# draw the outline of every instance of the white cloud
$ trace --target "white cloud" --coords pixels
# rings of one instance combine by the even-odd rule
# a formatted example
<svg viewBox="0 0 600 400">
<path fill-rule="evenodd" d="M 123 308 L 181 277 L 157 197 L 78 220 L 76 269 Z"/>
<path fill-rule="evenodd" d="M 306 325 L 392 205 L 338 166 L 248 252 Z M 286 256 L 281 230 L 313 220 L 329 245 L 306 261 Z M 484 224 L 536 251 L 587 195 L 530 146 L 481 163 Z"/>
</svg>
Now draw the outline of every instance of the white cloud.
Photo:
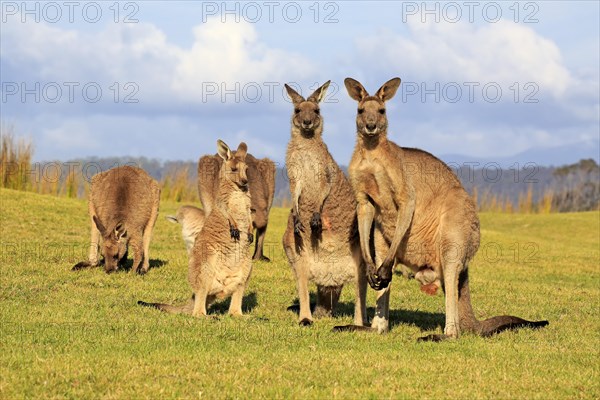
<svg viewBox="0 0 600 400">
<path fill-rule="evenodd" d="M 567 68 L 563 65 L 559 49 L 553 42 L 539 35 L 529 27 L 502 20 L 496 23 L 479 26 L 474 24 L 458 23 L 429 23 L 409 22 L 410 36 L 404 37 L 385 31 L 357 39 L 356 43 L 360 56 L 368 60 L 377 60 L 377 65 L 384 66 L 388 69 L 398 71 L 410 81 L 419 81 L 428 80 L 450 82 L 495 82 L 506 88 L 517 82 L 536 82 L 543 91 L 558 97 L 563 95 L 573 80 Z"/>
<path fill-rule="evenodd" d="M 406 82 L 498 82 L 504 91 L 503 101 L 493 104 L 482 102 L 480 89 L 474 103 L 436 104 L 430 95 L 424 103 L 418 94 L 403 102 L 400 94 L 389 104 L 390 136 L 401 145 L 421 147 L 436 154 L 461 153 L 493 156 L 512 154 L 535 146 L 554 145 L 598 138 L 599 88 L 597 69 L 586 53 L 576 67 L 566 68 L 564 43 L 578 43 L 584 36 L 567 37 L 560 48 L 536 26 L 502 21 L 495 24 L 410 24 L 395 31 L 380 29 L 376 12 L 360 11 L 360 21 L 342 20 L 335 28 L 338 35 L 323 35 L 324 29 L 313 27 L 307 43 L 299 25 L 279 32 L 277 27 L 211 19 L 199 25 L 177 28 L 193 40 L 182 46 L 166 21 L 164 31 L 151 23 L 98 25 L 88 29 L 48 24 L 3 23 L 0 53 L 4 81 L 99 82 L 106 94 L 100 103 L 89 104 L 76 97 L 76 104 L 21 103 L 18 95 L 3 105 L 3 118 L 17 118 L 16 127 L 37 136 L 37 156 L 43 159 L 70 158 L 80 155 L 144 155 L 169 159 L 196 159 L 199 154 L 214 153 L 214 140 L 220 136 L 232 143 L 247 140 L 252 153 L 282 160 L 289 137 L 289 116 L 292 111 L 281 85 L 275 90 L 276 104 L 235 103 L 229 95 L 225 107 L 218 95 L 206 102 L 202 95 L 202 82 L 217 82 L 230 89 L 237 83 L 257 82 L 266 94 L 265 82 L 301 82 L 305 93 L 312 83 L 332 78 L 340 87 L 337 104 L 324 104 L 325 139 L 336 160 L 345 165 L 353 148 L 355 103 L 349 100 L 341 80 L 347 75 L 358 77 L 372 91 L 392 76 L 398 75 Z M 514 104 L 509 87 L 515 82 L 531 82 L 539 84 L 538 105 Z M 136 82 L 139 87 L 139 105 L 114 104 L 109 87 L 114 83 Z M 263 32 L 272 35 L 268 39 L 279 46 L 267 45 Z M 350 38 L 354 38 L 355 48 L 349 49 Z"/>
<path fill-rule="evenodd" d="M 208 23 L 195 27 L 194 32 L 195 41 L 191 49 L 183 52 L 174 74 L 173 87 L 177 93 L 188 99 L 199 99 L 205 82 L 224 83 L 226 88 L 231 89 L 236 82 L 256 82 L 260 84 L 264 82 L 279 82 L 286 81 L 291 75 L 296 79 L 302 79 L 314 73 L 316 69 L 313 63 L 294 53 L 277 49 L 270 48 L 260 42 L 255 27 L 250 23 L 227 24 L 221 23 L 217 20 L 210 20 Z"/>
<path fill-rule="evenodd" d="M 381 83 L 397 74 L 405 81 L 419 84 L 418 93 L 403 100 L 399 96 L 390 103 L 391 126 L 391 137 L 401 145 L 423 147 L 438 155 L 451 153 L 484 156 L 508 156 L 531 148 L 565 145 L 598 136 L 598 117 L 600 108 L 598 98 L 598 76 L 567 68 L 559 47 L 551 40 L 541 35 L 529 26 L 502 20 L 497 23 L 484 24 L 408 22 L 408 34 L 401 35 L 388 30 L 382 30 L 356 39 L 357 63 L 361 65 L 363 74 L 370 78 L 368 90 L 374 92 Z M 446 83 L 457 82 L 463 89 L 462 101 L 454 105 L 442 97 L 438 103 L 433 94 L 422 97 L 425 88 L 431 90 L 438 81 L 441 88 Z M 488 102 L 482 95 L 483 84 L 497 82 L 503 92 L 499 103 Z M 478 82 L 474 101 L 468 103 L 465 82 Z M 537 91 L 532 98 L 539 102 L 532 104 L 523 103 L 525 96 L 533 93 L 535 87 L 523 87 L 529 81 L 537 85 Z M 515 102 L 514 82 L 519 82 L 518 102 Z M 384 77 L 378 82 L 372 82 L 372 76 Z"/>
<path fill-rule="evenodd" d="M 281 82 L 293 77 L 301 80 L 316 72 L 315 64 L 294 52 L 270 47 L 261 42 L 255 26 L 249 23 L 223 23 L 215 18 L 193 28 L 194 42 L 189 50 L 170 42 L 162 31 L 149 23 L 127 24 L 110 24 L 98 32 L 86 32 L 63 29 L 43 23 L 35 24 L 7 23 L 3 30 L 1 56 L 7 63 L 20 69 L 21 73 L 37 80 L 61 82 L 104 82 L 108 86 L 114 82 L 136 82 L 140 89 L 140 103 L 158 104 L 207 100 L 202 97 L 202 82 L 225 83 L 227 88 L 233 88 L 235 82 L 257 82 L 260 86 L 265 82 Z"/>
</svg>

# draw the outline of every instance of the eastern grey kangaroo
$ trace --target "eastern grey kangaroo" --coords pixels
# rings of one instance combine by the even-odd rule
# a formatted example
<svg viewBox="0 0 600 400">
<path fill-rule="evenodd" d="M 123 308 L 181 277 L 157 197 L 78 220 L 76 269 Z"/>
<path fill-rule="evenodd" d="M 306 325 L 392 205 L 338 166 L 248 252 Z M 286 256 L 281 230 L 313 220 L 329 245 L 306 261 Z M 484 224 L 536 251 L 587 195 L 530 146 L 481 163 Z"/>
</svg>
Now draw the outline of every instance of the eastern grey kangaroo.
<svg viewBox="0 0 600 400">
<path fill-rule="evenodd" d="M 337 303 L 344 284 L 353 280 L 358 279 L 356 298 L 355 323 L 360 325 L 366 322 L 365 298 L 366 292 L 366 279 L 356 227 L 356 204 L 349 182 L 330 154 L 322 139 L 323 119 L 320 113 L 319 103 L 323 99 L 329 83 L 327 82 L 306 99 L 289 86 L 285 85 L 294 107 L 291 122 L 291 138 L 287 147 L 286 163 L 293 205 L 283 239 L 283 245 L 290 264 L 295 274 L 300 305 L 299 319 L 301 325 L 310 325 L 312 321 L 309 299 L 308 282 L 313 281 L 317 286 L 317 303 L 314 316 L 331 315 Z"/>
<path fill-rule="evenodd" d="M 246 143 L 241 142 L 236 152 L 232 152 L 224 142 L 218 140 L 218 154 L 224 161 L 221 166 L 221 178 L 219 182 L 219 188 L 213 210 L 207 216 L 201 230 L 197 235 L 189 257 L 188 278 L 193 291 L 192 300 L 183 306 L 173 306 L 165 304 L 137 301 L 140 305 L 154 307 L 164 311 L 175 313 L 189 313 L 197 317 L 206 316 L 208 307 L 214 300 L 232 297 L 229 310 L 230 315 L 242 315 L 242 299 L 252 271 L 252 261 L 248 250 L 253 240 L 251 211 L 245 160 L 247 149 Z"/>
<path fill-rule="evenodd" d="M 263 251 L 270 209 L 273 203 L 275 187 L 275 175 L 276 171 L 275 164 L 269 158 L 257 159 L 250 154 L 246 154 L 246 159 L 248 184 L 251 195 L 251 205 L 254 229 L 256 227 L 256 240 L 253 260 L 260 261 L 270 261 Z M 221 167 L 223 160 L 217 155 L 205 155 L 198 160 L 198 187 L 199 195 L 205 214 L 208 215 L 212 209 L 218 192 Z"/>
<path fill-rule="evenodd" d="M 358 225 L 362 254 L 366 263 L 369 285 L 378 291 L 377 308 L 372 327 L 381 333 L 388 329 L 390 284 L 395 263 L 401 262 L 416 272 L 415 278 L 421 282 L 424 291 L 434 293 L 441 285 L 445 294 L 446 321 L 443 335 L 429 335 L 422 340 L 439 340 L 459 337 L 462 329 L 486 336 L 511 328 L 546 326 L 548 321 L 528 321 L 512 316 L 498 316 L 480 322 L 475 317 L 471 305 L 468 278 L 468 267 L 480 244 L 480 226 L 475 204 L 451 170 L 433 155 L 418 149 L 401 148 L 387 138 L 388 122 L 385 103 L 394 96 L 400 84 L 399 77 L 389 80 L 372 97 L 355 79 L 347 78 L 344 83 L 350 96 L 359 103 L 356 119 L 357 141 L 349 168 L 350 179 L 357 201 Z"/>
<path fill-rule="evenodd" d="M 160 199 L 160 189 L 158 183 L 140 168 L 129 166 L 121 166 L 95 175 L 92 179 L 88 206 L 91 223 L 91 239 L 89 257 L 89 261 L 76 264 L 72 269 L 75 270 L 98 265 L 98 250 L 100 237 L 102 237 L 102 252 L 104 257 L 105 271 L 110 273 L 116 270 L 120 264 L 124 263 L 127 257 L 128 246 L 133 249 L 134 257 L 132 270 L 140 274 L 145 274 L 149 268 L 149 247 L 153 228 L 157 219 Z"/>
</svg>

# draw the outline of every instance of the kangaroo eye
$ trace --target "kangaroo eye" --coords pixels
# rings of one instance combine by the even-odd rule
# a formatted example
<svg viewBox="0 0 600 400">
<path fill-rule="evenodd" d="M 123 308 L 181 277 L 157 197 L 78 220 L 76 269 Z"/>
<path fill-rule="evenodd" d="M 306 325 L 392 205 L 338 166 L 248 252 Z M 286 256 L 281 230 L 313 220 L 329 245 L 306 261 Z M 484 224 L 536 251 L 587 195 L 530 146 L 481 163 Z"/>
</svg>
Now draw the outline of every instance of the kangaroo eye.
<svg viewBox="0 0 600 400">
<path fill-rule="evenodd" d="M 385 109 L 379 109 L 379 113 L 381 114 L 385 114 Z"/>
<path fill-rule="evenodd" d="M 295 115 L 296 114 L 300 113 L 300 109 L 299 108 L 295 108 L 294 113 L 295 111 Z"/>
<path fill-rule="evenodd" d="M 358 114 L 362 114 L 364 111 L 364 109 L 360 108 L 358 110 Z"/>
<path fill-rule="evenodd" d="M 233 172 L 237 172 L 238 170 L 238 168 L 232 168 L 231 171 Z"/>
<path fill-rule="evenodd" d="M 318 115 L 320 114 L 320 109 L 316 109 L 314 112 Z"/>
</svg>

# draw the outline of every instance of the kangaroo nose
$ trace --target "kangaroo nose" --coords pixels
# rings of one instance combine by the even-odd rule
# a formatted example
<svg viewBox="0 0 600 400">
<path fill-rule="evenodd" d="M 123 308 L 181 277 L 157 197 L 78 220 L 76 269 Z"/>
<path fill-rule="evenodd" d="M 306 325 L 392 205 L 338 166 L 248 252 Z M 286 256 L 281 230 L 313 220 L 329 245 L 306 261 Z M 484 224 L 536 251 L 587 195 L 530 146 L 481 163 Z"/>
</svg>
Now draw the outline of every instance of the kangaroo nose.
<svg viewBox="0 0 600 400">
<path fill-rule="evenodd" d="M 244 186 L 248 184 L 248 180 L 246 179 L 241 179 L 242 186 L 243 184 Z"/>
<path fill-rule="evenodd" d="M 307 126 L 311 124 L 311 121 L 309 120 L 305 120 L 307 119 L 303 120 L 303 125 L 306 125 Z"/>
<path fill-rule="evenodd" d="M 376 124 L 367 124 L 366 127 L 368 131 L 374 131 L 376 128 Z"/>
</svg>

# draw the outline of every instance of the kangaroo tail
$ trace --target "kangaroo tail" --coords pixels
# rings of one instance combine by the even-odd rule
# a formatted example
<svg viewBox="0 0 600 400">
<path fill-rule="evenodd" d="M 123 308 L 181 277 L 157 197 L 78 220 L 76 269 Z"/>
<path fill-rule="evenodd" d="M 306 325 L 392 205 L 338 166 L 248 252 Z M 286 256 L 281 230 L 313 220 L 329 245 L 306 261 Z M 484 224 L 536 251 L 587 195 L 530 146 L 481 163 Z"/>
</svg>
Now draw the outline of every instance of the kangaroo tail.
<svg viewBox="0 0 600 400">
<path fill-rule="evenodd" d="M 194 298 L 192 297 L 188 302 L 183 305 L 177 306 L 167 304 L 159 303 L 150 303 L 139 300 L 137 304 L 141 306 L 154 308 L 165 312 L 177 314 L 192 314 L 193 309 L 194 305 Z"/>
<path fill-rule="evenodd" d="M 523 328 L 540 328 L 548 325 L 550 323 L 546 320 L 538 321 L 530 321 L 514 316 L 495 316 L 479 322 L 475 317 L 472 308 L 470 298 L 470 294 L 468 282 L 468 270 L 465 268 L 461 273 L 459 277 L 459 314 L 461 330 L 464 329 L 474 332 L 484 337 L 488 337 L 506 330 L 511 330 Z"/>
<path fill-rule="evenodd" d="M 71 270 L 74 271 L 76 271 L 94 266 L 88 261 L 83 261 L 78 263 L 74 266 L 73 266 Z"/>
<path fill-rule="evenodd" d="M 533 328 L 535 329 L 547 326 L 550 323 L 546 320 L 538 321 L 530 321 L 514 316 L 496 316 L 479 322 L 479 334 L 484 337 L 488 337 L 506 330 L 513 330 L 521 328 Z"/>
</svg>

